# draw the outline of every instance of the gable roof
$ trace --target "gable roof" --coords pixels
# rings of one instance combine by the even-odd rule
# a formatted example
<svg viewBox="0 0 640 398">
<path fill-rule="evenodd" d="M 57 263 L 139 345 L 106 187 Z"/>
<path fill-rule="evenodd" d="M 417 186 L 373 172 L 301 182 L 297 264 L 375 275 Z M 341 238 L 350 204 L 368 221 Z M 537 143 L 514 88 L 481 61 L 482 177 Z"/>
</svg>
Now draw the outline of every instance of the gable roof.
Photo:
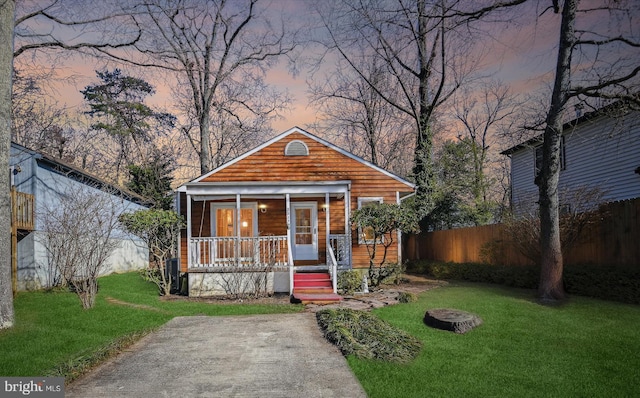
<svg viewBox="0 0 640 398">
<path fill-rule="evenodd" d="M 107 192 L 117 192 L 131 202 L 144 206 L 148 206 L 149 200 L 127 189 L 108 182 L 86 171 L 71 164 L 49 155 L 26 147 L 12 141 L 11 146 L 21 152 L 26 154 L 35 159 L 39 166 L 58 174 L 87 185 L 92 186 L 100 190 Z"/>
<path fill-rule="evenodd" d="M 624 110 L 627 105 L 627 102 L 621 100 L 608 105 L 591 112 L 588 112 L 578 117 L 563 124 L 563 135 L 573 128 L 604 115 L 614 110 Z M 540 134 L 525 141 L 507 149 L 503 150 L 500 154 L 508 156 L 524 148 L 531 147 L 543 143 L 543 134 Z"/>
<path fill-rule="evenodd" d="M 283 139 L 294 133 L 298 133 L 303 135 L 310 139 L 315 141 L 332 149 L 337 152 L 354 160 L 383 174 L 413 189 L 416 185 L 408 181 L 351 153 L 329 142 L 306 131 L 298 127 L 294 127 L 271 139 L 251 150 L 224 164 L 207 173 L 200 176 L 193 180 L 182 185 L 181 187 L 191 184 L 200 182 L 210 176 L 252 155 L 274 143 Z"/>
</svg>

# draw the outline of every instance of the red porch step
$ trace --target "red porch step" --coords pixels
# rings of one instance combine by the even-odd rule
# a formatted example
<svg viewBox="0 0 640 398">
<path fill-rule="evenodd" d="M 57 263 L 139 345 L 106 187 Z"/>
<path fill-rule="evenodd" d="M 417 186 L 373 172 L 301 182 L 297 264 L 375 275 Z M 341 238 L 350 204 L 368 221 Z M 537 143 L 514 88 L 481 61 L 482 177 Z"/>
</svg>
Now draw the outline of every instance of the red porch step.
<svg viewBox="0 0 640 398">
<path fill-rule="evenodd" d="M 343 298 L 337 294 L 331 293 L 321 294 L 323 293 L 298 293 L 294 291 L 291 301 L 294 303 L 311 304 L 330 304 L 339 302 L 343 300 Z"/>
<path fill-rule="evenodd" d="M 342 297 L 334 293 L 331 279 L 329 273 L 306 272 L 308 273 L 294 273 L 294 287 L 291 302 L 298 303 L 308 304 L 312 303 L 317 304 L 325 304 L 338 302 L 342 300 Z"/>
</svg>

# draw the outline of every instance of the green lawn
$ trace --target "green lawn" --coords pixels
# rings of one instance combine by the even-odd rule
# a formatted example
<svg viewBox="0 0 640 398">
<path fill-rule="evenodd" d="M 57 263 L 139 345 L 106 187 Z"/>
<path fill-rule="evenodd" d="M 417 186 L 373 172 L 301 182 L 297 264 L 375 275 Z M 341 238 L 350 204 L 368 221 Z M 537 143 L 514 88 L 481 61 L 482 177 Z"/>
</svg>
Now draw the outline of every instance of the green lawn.
<svg viewBox="0 0 640 398">
<path fill-rule="evenodd" d="M 370 397 L 478 396 L 485 397 L 632 396 L 636 395 L 640 371 L 640 307 L 577 297 L 560 307 L 545 307 L 533 302 L 533 291 L 509 289 L 488 285 L 459 283 L 422 293 L 418 302 L 387 307 L 374 311 L 377 315 L 424 341 L 424 347 L 418 359 L 405 366 L 349 357 L 348 361 Z M 117 348 L 179 315 L 233 315 L 300 311 L 303 307 L 295 305 L 260 305 L 216 304 L 160 300 L 153 285 L 143 282 L 136 273 L 102 277 L 96 307 L 88 311 L 82 310 L 79 300 L 72 293 L 50 292 L 20 293 L 15 301 L 16 325 L 12 330 L 0 331 L 0 376 L 39 376 L 55 374 L 73 375 L 109 354 L 108 346 Z M 479 314 L 485 321 L 483 325 L 464 336 L 425 327 L 421 319 L 427 309 L 443 307 L 460 309 Z M 139 305 L 135 307 L 115 303 L 112 299 Z"/>
<path fill-rule="evenodd" d="M 370 397 L 472 396 L 477 397 L 562 397 L 637 396 L 640 376 L 640 307 L 578 297 L 574 297 L 565 305 L 558 307 L 546 307 L 533 302 L 533 291 L 509 289 L 488 285 L 459 283 L 422 293 L 418 302 L 382 308 L 374 312 L 379 316 L 422 340 L 424 347 L 419 357 L 411 364 L 402 366 L 348 357 L 349 363 Z M 479 314 L 485 323 L 465 335 L 432 329 L 424 325 L 422 319 L 426 310 L 435 308 L 454 308 Z"/>
<path fill-rule="evenodd" d="M 0 331 L 0 376 L 38 376 L 51 375 L 57 372 L 66 365 L 76 367 L 103 355 L 107 347 L 122 344 L 137 338 L 140 334 L 156 328 L 176 316 L 191 315 L 230 315 L 293 312 L 302 311 L 302 305 L 262 305 L 214 304 L 193 302 L 160 300 L 155 286 L 142 280 L 137 273 L 110 275 L 99 280 L 100 288 L 95 307 L 90 310 L 83 310 L 79 300 L 74 294 L 65 292 L 20 292 L 14 302 L 16 317 L 15 327 L 9 330 Z M 138 308 L 115 303 L 108 298 L 139 305 Z"/>
</svg>

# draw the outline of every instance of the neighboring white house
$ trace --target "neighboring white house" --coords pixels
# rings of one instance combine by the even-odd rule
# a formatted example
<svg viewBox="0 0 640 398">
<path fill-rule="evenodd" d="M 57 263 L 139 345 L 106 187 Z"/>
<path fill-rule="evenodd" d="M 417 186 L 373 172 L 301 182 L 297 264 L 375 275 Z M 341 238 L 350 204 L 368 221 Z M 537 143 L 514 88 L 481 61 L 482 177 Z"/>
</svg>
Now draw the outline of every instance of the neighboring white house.
<svg viewBox="0 0 640 398">
<path fill-rule="evenodd" d="M 18 290 L 30 290 L 50 287 L 53 277 L 46 250 L 43 242 L 44 236 L 42 217 L 38 216 L 58 207 L 62 197 L 79 192 L 91 192 L 91 194 L 106 195 L 116 204 L 119 213 L 144 209 L 142 198 L 136 195 L 113 186 L 79 169 L 44 154 L 39 153 L 12 142 L 10 156 L 11 182 L 16 191 L 32 196 L 35 209 L 35 220 L 33 231 L 22 231 L 17 247 L 18 264 L 17 285 Z M 117 248 L 108 260 L 108 264 L 102 273 L 123 272 L 140 269 L 148 265 L 148 248 L 143 242 L 121 230 L 115 229 L 111 238 L 117 240 Z"/>
<path fill-rule="evenodd" d="M 640 112 L 614 103 L 595 112 L 588 113 L 564 125 L 564 132 L 562 140 L 561 165 L 559 193 L 567 198 L 561 205 L 566 210 L 575 210 L 575 199 L 567 199 L 574 197 L 571 193 L 586 189 L 597 189 L 602 193 L 601 203 L 631 199 L 640 197 Z M 527 211 L 537 204 L 538 196 L 538 187 L 534 182 L 542 157 L 542 135 L 501 152 L 511 158 L 511 189 L 512 207 L 517 215 Z"/>
</svg>

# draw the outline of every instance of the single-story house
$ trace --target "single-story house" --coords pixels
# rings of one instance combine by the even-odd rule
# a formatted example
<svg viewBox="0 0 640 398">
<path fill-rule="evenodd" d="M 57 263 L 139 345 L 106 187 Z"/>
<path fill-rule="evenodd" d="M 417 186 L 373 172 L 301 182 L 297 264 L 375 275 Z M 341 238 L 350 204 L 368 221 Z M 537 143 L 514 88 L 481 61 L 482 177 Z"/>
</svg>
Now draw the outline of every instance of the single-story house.
<svg viewBox="0 0 640 398">
<path fill-rule="evenodd" d="M 30 290 L 51 287 L 57 278 L 56 270 L 50 264 L 48 253 L 45 243 L 46 235 L 43 215 L 52 213 L 61 206 L 65 198 L 83 192 L 108 198 L 113 203 L 118 214 L 145 208 L 144 199 L 139 196 L 108 183 L 86 172 L 63 161 L 12 142 L 10 149 L 11 182 L 14 200 L 19 201 L 14 206 L 22 220 L 17 225 L 17 290 Z M 116 227 L 113 231 L 111 238 L 116 244 L 116 249 L 109 258 L 102 274 L 138 270 L 148 266 L 149 257 L 147 245 L 139 239 Z"/>
<path fill-rule="evenodd" d="M 266 274 L 266 292 L 287 292 L 303 301 L 306 293 L 335 295 L 337 271 L 368 268 L 368 257 L 363 235 L 353 230 L 350 221 L 352 211 L 371 202 L 398 203 L 414 193 L 415 185 L 344 150 L 302 129 L 294 127 L 231 161 L 177 188 L 177 209 L 186 217 L 187 227 L 182 233 L 179 249 L 180 271 L 187 275 L 189 296 L 207 296 L 228 294 L 232 284 L 244 287 L 255 283 L 258 274 Z M 391 262 L 402 261 L 401 246 L 398 241 L 390 249 L 388 258 Z"/>
<path fill-rule="evenodd" d="M 599 202 L 611 202 L 632 199 L 640 197 L 640 112 L 617 102 L 593 112 L 582 115 L 564 125 L 561 146 L 561 169 L 559 179 L 559 193 L 563 211 L 576 211 L 578 206 L 593 205 L 579 202 L 589 199 L 579 196 L 586 190 L 600 190 Z M 511 160 L 511 202 L 515 214 L 525 213 L 537 205 L 538 188 L 534 181 L 542 161 L 542 136 L 537 136 L 503 151 Z"/>
</svg>

